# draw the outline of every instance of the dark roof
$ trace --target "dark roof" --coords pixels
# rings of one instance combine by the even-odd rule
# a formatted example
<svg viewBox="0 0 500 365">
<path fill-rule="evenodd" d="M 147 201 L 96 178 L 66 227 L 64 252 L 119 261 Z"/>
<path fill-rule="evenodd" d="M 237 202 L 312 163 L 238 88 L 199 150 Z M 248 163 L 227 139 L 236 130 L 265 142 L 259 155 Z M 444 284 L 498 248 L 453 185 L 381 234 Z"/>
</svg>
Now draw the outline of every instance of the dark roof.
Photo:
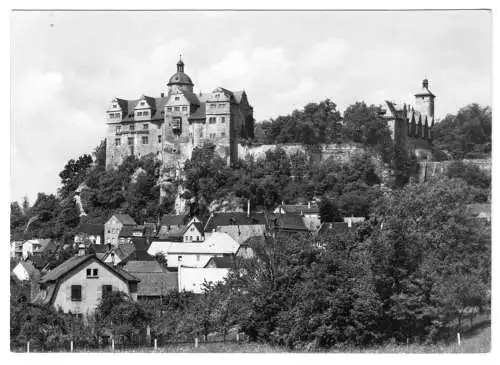
<svg viewBox="0 0 500 365">
<path fill-rule="evenodd" d="M 204 233 L 203 224 L 200 222 L 193 222 L 192 225 L 194 225 L 197 229 L 203 236 Z M 183 231 L 182 234 L 184 235 L 187 231 L 188 230 L 190 225 L 187 225 Z"/>
<path fill-rule="evenodd" d="M 348 223 L 344 222 L 326 222 L 322 224 L 321 225 L 321 226 L 318 232 L 318 233 L 322 235 L 325 234 L 331 235 L 348 231 L 349 229 Z"/>
<path fill-rule="evenodd" d="M 20 261 L 19 264 L 23 266 L 30 276 L 36 272 L 37 271 L 38 271 L 33 264 L 29 261 Z"/>
<path fill-rule="evenodd" d="M 91 244 L 88 248 L 89 252 L 98 253 L 103 253 L 107 252 L 108 248 L 107 245 L 103 244 Z"/>
<path fill-rule="evenodd" d="M 144 225 L 144 235 L 147 236 L 153 236 L 156 232 L 156 224 L 151 222 L 145 222 Z"/>
<path fill-rule="evenodd" d="M 166 295 L 169 291 L 173 290 L 178 291 L 178 273 L 166 271 L 167 272 L 142 272 L 134 273 L 140 280 L 138 287 L 137 296 L 161 296 Z"/>
<path fill-rule="evenodd" d="M 126 259 L 127 262 L 134 260 L 132 261 L 155 261 L 155 258 L 145 251 L 133 251 Z"/>
<path fill-rule="evenodd" d="M 298 204 L 286 204 L 278 206 L 281 208 L 287 213 L 295 213 L 310 214 L 319 213 L 319 206 L 315 205 L 311 205 L 310 208 L 308 205 Z"/>
<path fill-rule="evenodd" d="M 103 265 L 111 270 L 116 272 L 120 276 L 127 281 L 139 281 L 134 276 L 121 270 L 112 267 L 106 264 L 95 256 L 94 254 L 87 254 L 89 255 L 78 256 L 74 256 L 64 262 L 43 276 L 40 281 L 42 283 L 46 283 L 58 280 L 71 271 L 75 269 L 84 263 L 88 261 L 95 260 L 99 261 Z"/>
<path fill-rule="evenodd" d="M 28 261 L 31 261 L 34 266 L 38 269 L 40 270 L 44 268 L 47 264 L 49 260 L 48 259 L 46 256 L 38 255 L 30 255 L 28 259 Z"/>
<path fill-rule="evenodd" d="M 97 224 L 81 223 L 76 229 L 77 234 L 78 233 L 84 233 L 96 235 L 103 235 L 104 233 L 104 225 L 102 224 Z"/>
<path fill-rule="evenodd" d="M 262 213 L 252 213 L 248 218 L 247 213 L 241 212 L 227 212 L 223 213 L 213 213 L 208 220 L 205 226 L 205 232 L 210 232 L 218 227 L 222 226 L 243 225 L 266 225 L 266 216 Z"/>
<path fill-rule="evenodd" d="M 231 257 L 226 256 L 224 257 L 214 257 L 210 258 L 210 259 L 205 266 L 205 268 L 214 266 L 217 268 L 228 268 L 230 269 L 235 267 L 235 263 L 233 258 Z"/>
<path fill-rule="evenodd" d="M 181 85 L 194 85 L 191 79 L 187 74 L 182 71 L 178 71 L 170 77 L 169 81 L 166 86 L 176 85 L 174 84 Z"/>
<path fill-rule="evenodd" d="M 127 214 L 112 214 L 124 225 L 131 225 L 136 226 L 137 224 L 131 216 Z"/>
<path fill-rule="evenodd" d="M 200 102 L 199 107 L 194 110 L 194 112 L 190 114 L 189 118 L 190 120 L 201 119 L 206 119 L 206 103 L 204 102 Z"/>
<path fill-rule="evenodd" d="M 139 273 L 160 273 L 165 271 L 160 263 L 151 256 L 152 260 L 130 259 L 126 264 L 122 266 L 123 270 L 127 271 L 134 274 Z"/>
<path fill-rule="evenodd" d="M 119 236 L 120 237 L 138 237 L 133 235 L 134 232 L 139 232 L 142 234 L 144 234 L 144 226 L 123 226 L 120 231 Z"/>
<path fill-rule="evenodd" d="M 187 223 L 188 217 L 187 215 L 170 215 L 164 214 L 161 220 L 161 226 L 173 226 L 177 225 L 179 226 L 183 226 Z"/>
<path fill-rule="evenodd" d="M 305 225 L 301 215 L 298 213 L 288 213 L 286 214 L 275 214 L 273 220 L 277 226 L 278 230 L 291 231 L 309 231 Z"/>
<path fill-rule="evenodd" d="M 200 102 L 196 94 L 188 90 L 182 90 L 182 92 L 185 97 L 190 103 L 191 104 L 200 105 Z"/>
</svg>

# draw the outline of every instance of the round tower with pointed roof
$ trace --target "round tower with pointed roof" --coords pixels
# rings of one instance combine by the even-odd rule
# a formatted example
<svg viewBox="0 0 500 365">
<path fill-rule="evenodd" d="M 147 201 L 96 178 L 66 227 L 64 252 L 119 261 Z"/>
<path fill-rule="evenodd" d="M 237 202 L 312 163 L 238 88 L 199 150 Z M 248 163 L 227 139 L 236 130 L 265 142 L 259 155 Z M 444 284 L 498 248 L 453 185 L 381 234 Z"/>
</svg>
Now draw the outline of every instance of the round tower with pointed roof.
<svg viewBox="0 0 500 365">
<path fill-rule="evenodd" d="M 194 85 L 191 79 L 184 71 L 184 63 L 180 57 L 177 63 L 177 72 L 171 76 L 167 84 L 169 91 L 176 87 L 182 90 L 186 90 L 192 92 L 193 92 L 193 87 Z"/>
<path fill-rule="evenodd" d="M 434 102 L 435 96 L 429 89 L 429 82 L 426 77 L 422 82 L 422 87 L 415 95 L 415 109 L 421 113 L 424 120 L 426 115 L 430 122 L 434 117 Z"/>
</svg>

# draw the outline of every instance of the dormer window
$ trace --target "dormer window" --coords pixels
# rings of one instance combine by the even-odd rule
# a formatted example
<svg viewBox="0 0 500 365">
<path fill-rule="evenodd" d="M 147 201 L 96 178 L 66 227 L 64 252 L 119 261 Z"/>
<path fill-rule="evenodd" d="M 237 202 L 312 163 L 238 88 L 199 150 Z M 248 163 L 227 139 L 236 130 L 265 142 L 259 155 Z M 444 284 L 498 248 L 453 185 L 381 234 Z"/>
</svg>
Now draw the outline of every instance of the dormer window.
<svg viewBox="0 0 500 365">
<path fill-rule="evenodd" d="M 180 97 L 179 96 L 175 96 L 174 99 L 175 101 L 179 101 L 180 99 Z"/>
<path fill-rule="evenodd" d="M 113 103 L 112 106 L 112 108 L 117 108 L 117 104 L 115 103 Z"/>
<path fill-rule="evenodd" d="M 215 98 L 220 98 L 220 94 L 215 94 Z"/>
<path fill-rule="evenodd" d="M 144 100 L 143 102 L 142 100 L 140 103 L 141 106 L 144 106 L 145 104 Z"/>
</svg>

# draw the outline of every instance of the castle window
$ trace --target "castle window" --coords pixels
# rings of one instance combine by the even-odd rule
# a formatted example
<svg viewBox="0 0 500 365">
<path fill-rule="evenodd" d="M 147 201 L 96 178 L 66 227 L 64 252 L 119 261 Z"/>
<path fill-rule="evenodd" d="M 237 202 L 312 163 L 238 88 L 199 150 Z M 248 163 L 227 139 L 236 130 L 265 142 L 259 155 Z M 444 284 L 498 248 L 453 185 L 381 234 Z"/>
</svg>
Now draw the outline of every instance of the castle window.
<svg viewBox="0 0 500 365">
<path fill-rule="evenodd" d="M 172 111 L 172 107 L 167 107 L 167 112 L 171 112 Z"/>
<path fill-rule="evenodd" d="M 148 130 L 149 125 L 146 123 L 144 124 L 143 125 L 143 130 Z"/>
<path fill-rule="evenodd" d="M 225 117 L 221 117 L 221 123 L 225 123 Z"/>
<path fill-rule="evenodd" d="M 174 111 L 178 112 L 179 110 L 180 112 L 180 108 L 181 107 L 178 106 L 174 107 Z"/>
<path fill-rule="evenodd" d="M 121 144 L 121 139 L 120 138 L 116 138 L 115 141 L 115 146 L 120 146 Z"/>
<path fill-rule="evenodd" d="M 209 119 L 209 123 L 214 124 L 212 123 L 216 123 L 216 117 L 210 117 Z"/>
<path fill-rule="evenodd" d="M 142 144 L 147 144 L 149 143 L 148 138 L 148 136 L 143 136 L 142 139 Z"/>
<path fill-rule="evenodd" d="M 128 137 L 127 141 L 128 145 L 133 145 L 134 141 L 134 138 L 132 137 Z"/>
<path fill-rule="evenodd" d="M 121 133 L 121 126 L 116 126 L 116 128 L 115 132 L 117 133 Z"/>
<path fill-rule="evenodd" d="M 129 131 L 132 132 L 136 131 L 135 130 L 135 125 L 133 124 L 132 123 L 129 127 Z"/>
<path fill-rule="evenodd" d="M 162 136 L 160 135 L 158 135 L 158 143 L 161 143 Z"/>
<path fill-rule="evenodd" d="M 221 132 L 221 137 L 225 137 L 225 132 Z"/>
</svg>

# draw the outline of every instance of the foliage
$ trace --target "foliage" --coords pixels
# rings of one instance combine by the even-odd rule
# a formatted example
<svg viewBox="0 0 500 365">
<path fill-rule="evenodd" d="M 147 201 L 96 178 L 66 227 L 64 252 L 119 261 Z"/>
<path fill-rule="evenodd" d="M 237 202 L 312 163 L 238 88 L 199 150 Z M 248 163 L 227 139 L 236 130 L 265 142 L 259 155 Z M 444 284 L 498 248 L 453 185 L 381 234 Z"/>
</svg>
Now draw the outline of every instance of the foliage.
<svg viewBox="0 0 500 365">
<path fill-rule="evenodd" d="M 491 177 L 484 173 L 478 166 L 465 163 L 461 161 L 454 161 L 448 165 L 446 173 L 449 178 L 460 178 L 465 180 L 468 185 L 476 187 L 482 189 L 490 189 L 491 185 Z"/>
<path fill-rule="evenodd" d="M 492 112 L 489 106 L 484 107 L 474 103 L 460 109 L 456 115 L 449 114 L 432 128 L 433 144 L 437 150 L 444 151 L 449 154 L 451 159 L 478 158 L 483 158 L 491 155 L 492 141 Z"/>
</svg>

